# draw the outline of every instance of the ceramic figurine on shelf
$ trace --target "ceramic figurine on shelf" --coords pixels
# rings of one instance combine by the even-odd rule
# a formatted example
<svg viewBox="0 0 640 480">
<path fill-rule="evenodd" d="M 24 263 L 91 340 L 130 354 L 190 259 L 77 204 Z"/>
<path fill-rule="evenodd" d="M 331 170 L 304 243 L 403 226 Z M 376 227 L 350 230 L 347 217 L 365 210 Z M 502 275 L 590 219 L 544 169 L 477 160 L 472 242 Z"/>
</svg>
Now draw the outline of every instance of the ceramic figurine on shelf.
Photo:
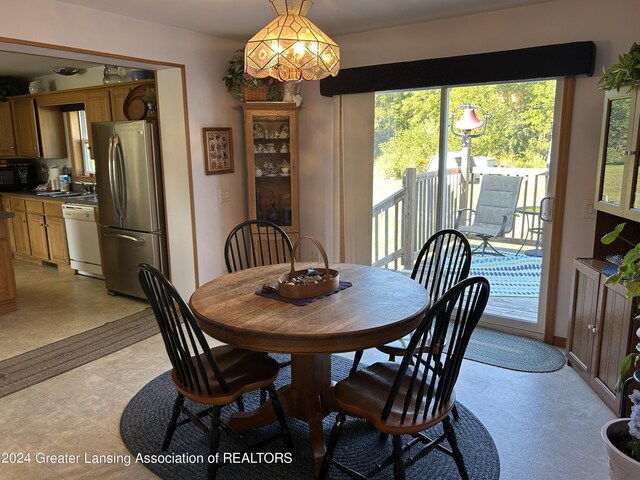
<svg viewBox="0 0 640 480">
<path fill-rule="evenodd" d="M 256 138 L 265 138 L 265 135 L 264 130 L 262 125 L 258 123 L 255 123 L 253 127 L 253 137 Z"/>
<path fill-rule="evenodd" d="M 280 127 L 279 138 L 286 139 L 284 138 L 289 138 L 289 125 L 285 123 L 283 123 Z"/>
</svg>

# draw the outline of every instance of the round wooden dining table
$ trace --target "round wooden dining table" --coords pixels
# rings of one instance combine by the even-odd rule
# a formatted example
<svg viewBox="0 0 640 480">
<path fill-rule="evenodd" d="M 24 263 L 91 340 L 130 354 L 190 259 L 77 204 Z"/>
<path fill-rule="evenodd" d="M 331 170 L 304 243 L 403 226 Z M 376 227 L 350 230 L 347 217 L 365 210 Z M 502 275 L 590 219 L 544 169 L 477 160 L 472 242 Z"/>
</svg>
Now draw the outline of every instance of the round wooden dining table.
<svg viewBox="0 0 640 480">
<path fill-rule="evenodd" d="M 285 413 L 308 423 L 316 473 L 318 472 L 325 450 L 322 418 L 337 409 L 331 377 L 331 354 L 371 348 L 401 338 L 417 326 L 430 304 L 428 293 L 421 284 L 397 272 L 369 266 L 350 264 L 335 264 L 330 267 L 339 271 L 341 281 L 351 282 L 352 286 L 302 306 L 255 294 L 265 284 L 276 284 L 279 277 L 288 271 L 287 264 L 251 268 L 219 277 L 199 287 L 190 298 L 190 305 L 204 332 L 222 342 L 257 351 L 291 354 L 291 383 L 277 391 Z M 230 419 L 230 426 L 238 432 L 272 423 L 278 420 L 268 402 L 252 412 L 234 412 Z"/>
</svg>

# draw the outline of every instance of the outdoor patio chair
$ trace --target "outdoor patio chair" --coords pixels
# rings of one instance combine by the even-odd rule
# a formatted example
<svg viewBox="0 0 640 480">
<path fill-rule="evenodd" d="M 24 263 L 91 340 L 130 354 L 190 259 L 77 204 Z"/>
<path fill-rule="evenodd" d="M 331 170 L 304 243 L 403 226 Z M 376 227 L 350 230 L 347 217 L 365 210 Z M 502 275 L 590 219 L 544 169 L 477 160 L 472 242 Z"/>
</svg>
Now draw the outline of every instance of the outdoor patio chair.
<svg viewBox="0 0 640 480">
<path fill-rule="evenodd" d="M 273 383 L 278 376 L 279 364 L 265 353 L 251 351 L 229 345 L 210 348 L 192 312 L 170 282 L 160 271 L 147 264 L 139 264 L 138 269 L 139 281 L 155 315 L 165 347 L 173 368 L 171 377 L 177 391 L 177 395 L 162 447 L 162 452 L 167 450 L 177 427 L 191 422 L 208 435 L 209 459 L 217 453 L 219 445 L 221 427 L 233 436 L 238 436 L 220 422 L 222 407 L 241 400 L 243 394 L 261 388 L 268 388 L 276 418 L 280 424 L 280 432 L 267 441 L 283 437 L 290 451 L 295 451 L 283 410 Z M 184 404 L 186 398 L 205 407 L 201 412 L 192 412 Z M 207 471 L 209 480 L 215 479 L 218 462 L 208 462 Z M 211 423 L 209 429 L 200 419 L 209 415 Z M 178 422 L 181 414 L 187 417 Z M 263 440 L 256 448 L 267 443 Z M 243 411 L 242 404 L 237 406 Z M 246 451 L 252 450 L 251 445 Z"/>
<path fill-rule="evenodd" d="M 485 308 L 490 289 L 488 281 L 482 277 L 472 277 L 457 284 L 443 295 L 428 311 L 413 335 L 401 363 L 389 362 L 378 362 L 354 373 L 336 384 L 334 390 L 335 398 L 339 411 L 330 435 L 329 443 L 318 478 L 325 479 L 332 464 L 353 478 L 372 478 L 393 464 L 393 478 L 397 480 L 405 479 L 405 469 L 436 449 L 453 457 L 462 479 L 469 479 L 466 469 L 449 416 L 455 401 L 454 387 L 470 337 Z M 348 415 L 367 420 L 385 437 L 392 435 L 393 453 L 385 459 L 377 459 L 371 469 L 364 476 L 332 458 Z M 431 439 L 424 433 L 427 429 L 442 423 L 443 433 Z M 451 320 L 452 324 L 451 337 L 447 348 L 438 348 L 444 343 Z M 442 367 L 436 375 L 427 366 L 439 363 Z M 413 437 L 408 443 L 403 444 L 403 434 Z M 415 351 L 419 352 L 418 362 L 414 356 Z M 420 444 L 420 451 L 411 451 Z M 420 348 L 428 344 L 430 349 Z M 450 447 L 445 447 L 445 439 Z"/>
<path fill-rule="evenodd" d="M 475 210 L 466 208 L 458 210 L 457 216 L 454 227 L 461 232 L 479 237 L 483 242 L 473 250 L 473 254 L 480 249 L 482 254 L 504 255 L 489 243 L 490 238 L 499 238 L 512 231 L 522 178 L 518 176 L 495 175 L 491 174 L 483 177 Z M 461 225 L 464 213 L 473 213 L 473 222 L 469 225 Z M 487 247 L 491 248 L 492 252 L 486 252 Z"/>
<path fill-rule="evenodd" d="M 257 266 L 269 265 L 289 262 L 291 257 L 292 243 L 286 232 L 277 224 L 264 220 L 249 220 L 241 223 L 232 229 L 225 242 L 224 253 L 227 270 L 230 273 Z M 266 401 L 266 390 L 262 388 L 260 398 L 261 404 Z M 291 365 L 291 360 L 279 362 L 281 368 Z"/>
</svg>

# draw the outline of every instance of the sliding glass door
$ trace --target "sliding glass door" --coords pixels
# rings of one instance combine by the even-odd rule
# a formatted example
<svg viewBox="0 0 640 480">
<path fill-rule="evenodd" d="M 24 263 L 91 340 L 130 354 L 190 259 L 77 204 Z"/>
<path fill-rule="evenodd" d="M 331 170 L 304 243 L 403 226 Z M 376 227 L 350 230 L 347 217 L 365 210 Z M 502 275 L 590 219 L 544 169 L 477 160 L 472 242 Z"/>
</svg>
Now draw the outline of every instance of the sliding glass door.
<svg viewBox="0 0 640 480">
<path fill-rule="evenodd" d="M 493 292 L 483 321 L 506 327 L 541 334 L 544 327 L 543 308 L 539 308 L 545 246 L 550 227 L 550 172 L 553 168 L 552 142 L 556 81 L 551 80 L 423 90 L 377 93 L 375 101 L 373 217 L 373 265 L 410 272 L 415 254 L 430 235 L 441 228 L 455 228 L 464 232 L 474 249 L 471 274 L 489 277 Z"/>
</svg>

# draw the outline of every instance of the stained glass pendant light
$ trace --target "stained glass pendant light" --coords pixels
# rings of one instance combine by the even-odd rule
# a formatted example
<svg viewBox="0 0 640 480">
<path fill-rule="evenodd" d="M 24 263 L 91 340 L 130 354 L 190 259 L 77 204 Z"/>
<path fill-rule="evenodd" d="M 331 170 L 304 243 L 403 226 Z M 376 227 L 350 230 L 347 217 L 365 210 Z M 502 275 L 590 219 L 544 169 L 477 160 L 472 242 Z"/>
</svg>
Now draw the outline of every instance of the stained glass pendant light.
<svg viewBox="0 0 640 480">
<path fill-rule="evenodd" d="M 277 17 L 248 41 L 245 48 L 245 72 L 253 77 L 262 78 L 270 76 L 281 81 L 316 80 L 337 75 L 340 65 L 339 46 L 305 17 L 313 3 L 309 0 L 268 0 Z"/>
</svg>

